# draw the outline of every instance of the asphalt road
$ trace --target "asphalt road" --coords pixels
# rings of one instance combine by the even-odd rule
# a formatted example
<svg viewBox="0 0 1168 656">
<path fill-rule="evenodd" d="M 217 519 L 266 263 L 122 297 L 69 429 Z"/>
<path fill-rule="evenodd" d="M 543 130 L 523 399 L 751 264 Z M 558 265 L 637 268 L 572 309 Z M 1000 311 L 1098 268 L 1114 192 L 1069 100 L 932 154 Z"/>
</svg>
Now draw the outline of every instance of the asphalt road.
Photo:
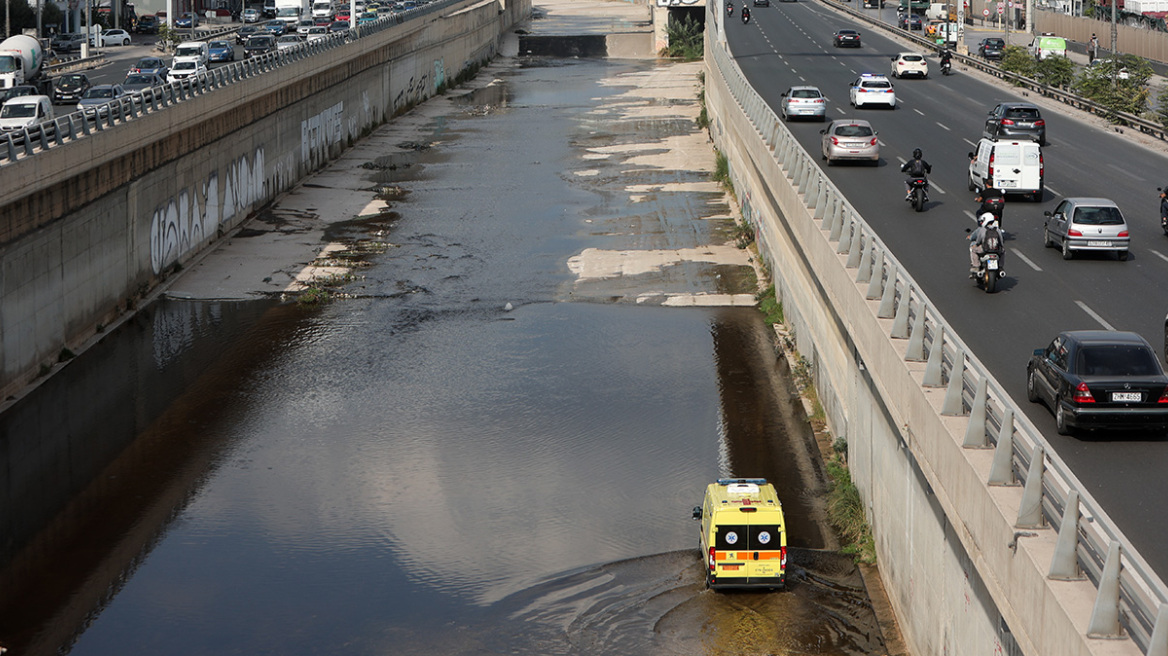
<svg viewBox="0 0 1168 656">
<path fill-rule="evenodd" d="M 930 58 L 931 76 L 924 80 L 893 80 L 899 108 L 855 110 L 848 105 L 848 84 L 863 72 L 888 74 L 892 54 L 910 49 L 817 3 L 796 2 L 753 8 L 751 24 L 743 25 L 737 16 L 726 26 L 732 53 L 755 88 L 777 112 L 781 92 L 791 85 L 815 84 L 828 96 L 828 118 L 854 117 L 870 120 L 880 136 L 882 158 L 879 167 L 838 165 L 823 169 L 887 244 L 950 323 L 1015 400 L 1163 580 L 1168 572 L 1168 522 L 1162 521 L 1168 484 L 1161 467 L 1168 458 L 1168 441 L 1162 435 L 1057 435 L 1050 411 L 1025 399 L 1025 373 L 1028 357 L 1061 330 L 1110 328 L 1137 331 L 1159 348 L 1168 297 L 1162 282 L 1168 274 L 1168 240 L 1159 227 L 1157 186 L 1164 186 L 1166 158 L 1115 134 L 1052 111 L 1044 111 L 1050 144 L 1044 151 L 1047 192 L 1042 203 L 1008 200 L 1003 223 L 1007 233 L 1006 279 L 998 294 L 987 295 L 969 280 L 966 228 L 972 227 L 973 193 L 968 191 L 968 152 L 973 150 L 988 110 L 1002 100 L 1030 100 L 1011 88 L 988 84 L 957 68 L 955 76 L 940 77 L 935 56 Z M 1132 234 L 1131 258 L 1124 263 L 1109 255 L 1087 255 L 1065 262 L 1057 250 L 1043 248 L 1043 210 L 1051 210 L 1063 196 L 1100 196 L 1114 199 L 1123 210 Z M 914 213 L 904 199 L 902 163 L 919 146 L 933 167 L 931 200 L 924 213 Z M 818 154 L 821 123 L 789 123 L 790 129 L 810 153 Z M 832 31 L 846 27 L 862 31 L 862 48 L 833 49 Z"/>
</svg>

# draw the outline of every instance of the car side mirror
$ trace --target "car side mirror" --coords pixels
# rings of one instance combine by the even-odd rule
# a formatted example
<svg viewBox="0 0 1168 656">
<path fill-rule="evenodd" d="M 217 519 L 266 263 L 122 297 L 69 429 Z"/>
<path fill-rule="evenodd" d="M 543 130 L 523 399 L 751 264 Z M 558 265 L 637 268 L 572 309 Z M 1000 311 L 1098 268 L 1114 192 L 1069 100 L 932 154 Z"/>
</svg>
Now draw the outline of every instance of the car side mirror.
<svg viewBox="0 0 1168 656">
<path fill-rule="evenodd" d="M 692 511 L 692 515 L 693 519 L 698 520 L 702 518 L 702 506 L 695 506 Z"/>
<path fill-rule="evenodd" d="M 1044 210 L 1043 215 L 1047 217 L 1051 217 L 1053 215 L 1051 211 L 1045 211 Z"/>
<path fill-rule="evenodd" d="M 895 62 L 897 58 L 894 56 L 895 57 L 891 57 L 890 60 Z"/>
<path fill-rule="evenodd" d="M 822 129 L 818 132 L 821 134 L 826 134 L 826 129 Z"/>
<path fill-rule="evenodd" d="M 967 155 L 968 159 L 972 160 L 975 159 L 975 156 L 973 152 L 968 152 Z"/>
</svg>

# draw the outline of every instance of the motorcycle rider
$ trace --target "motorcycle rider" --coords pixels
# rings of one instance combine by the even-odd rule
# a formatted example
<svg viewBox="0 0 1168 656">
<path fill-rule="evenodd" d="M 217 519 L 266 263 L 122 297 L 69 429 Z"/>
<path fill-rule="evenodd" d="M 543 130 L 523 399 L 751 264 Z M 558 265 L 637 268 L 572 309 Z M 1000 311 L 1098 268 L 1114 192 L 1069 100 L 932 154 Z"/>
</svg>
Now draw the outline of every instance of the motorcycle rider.
<svg viewBox="0 0 1168 656">
<path fill-rule="evenodd" d="M 993 188 L 986 188 L 980 192 L 974 197 L 974 201 L 979 203 L 979 207 L 974 214 L 979 217 L 986 213 L 993 214 L 1001 227 L 1004 210 L 1004 203 L 1005 197 L 999 189 Z"/>
<path fill-rule="evenodd" d="M 732 16 L 734 8 L 733 7 L 733 3 L 731 0 L 727 0 L 726 5 L 726 11 L 728 16 Z"/>
<path fill-rule="evenodd" d="M 944 72 L 948 69 L 951 69 L 951 64 L 952 54 L 948 48 L 943 48 L 940 59 L 940 63 L 942 71 Z"/>
<path fill-rule="evenodd" d="M 744 5 L 741 11 L 741 17 L 744 24 L 749 22 L 751 16 L 750 11 L 748 7 Z"/>
<path fill-rule="evenodd" d="M 928 199 L 928 183 L 926 175 L 931 172 L 931 165 L 927 162 L 923 160 L 923 154 L 920 148 L 915 148 L 912 153 L 912 159 L 905 162 L 901 169 L 902 172 L 906 172 L 910 175 L 906 182 L 906 201 L 911 200 L 912 190 L 911 180 L 914 178 L 925 178 L 924 192 L 926 202 Z"/>
<path fill-rule="evenodd" d="M 1165 186 L 1161 192 L 1160 197 L 1160 210 L 1162 227 L 1168 232 L 1168 186 Z"/>
<path fill-rule="evenodd" d="M 987 212 L 980 215 L 979 220 L 979 227 L 970 234 L 969 239 L 971 243 L 969 248 L 971 265 L 970 272 L 970 278 L 976 278 L 980 264 L 980 256 L 985 253 L 997 253 L 1000 257 L 1004 250 L 1002 237 L 996 219 L 992 213 Z"/>
</svg>

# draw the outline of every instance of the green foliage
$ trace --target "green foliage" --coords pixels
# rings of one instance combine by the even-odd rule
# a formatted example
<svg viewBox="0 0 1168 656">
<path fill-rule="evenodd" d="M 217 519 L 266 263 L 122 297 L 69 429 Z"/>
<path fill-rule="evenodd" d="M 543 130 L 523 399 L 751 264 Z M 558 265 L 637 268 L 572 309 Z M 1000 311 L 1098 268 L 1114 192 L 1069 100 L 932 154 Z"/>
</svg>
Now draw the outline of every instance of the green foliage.
<svg viewBox="0 0 1168 656">
<path fill-rule="evenodd" d="M 1160 93 L 1157 100 L 1156 118 L 1168 129 L 1168 87 L 1165 87 Z"/>
<path fill-rule="evenodd" d="M 1108 58 L 1095 65 L 1084 68 L 1074 83 L 1073 90 L 1080 95 L 1096 102 L 1111 110 L 1139 115 L 1148 109 L 1150 94 L 1148 83 L 1154 71 L 1146 60 L 1135 55 L 1123 54 L 1115 60 Z M 1127 73 L 1126 79 L 1119 77 L 1122 71 Z"/>
<path fill-rule="evenodd" d="M 313 285 L 308 287 L 301 293 L 297 299 L 297 303 L 302 306 L 314 307 L 325 303 L 332 299 L 329 290 Z"/>
<path fill-rule="evenodd" d="M 691 62 L 704 58 L 704 47 L 703 28 L 701 23 L 687 14 L 680 20 L 670 18 L 667 27 L 668 46 L 664 48 L 661 54 L 667 57 L 679 57 Z"/>
<path fill-rule="evenodd" d="M 1058 88 L 1067 88 L 1072 84 L 1075 74 L 1075 66 L 1068 57 L 1058 56 L 1052 56 L 1037 62 L 1034 72 L 1034 79 L 1050 86 Z"/>
<path fill-rule="evenodd" d="M 185 35 L 172 27 L 168 24 L 160 24 L 158 28 L 158 38 L 160 43 L 167 44 L 167 50 L 172 49 L 184 40 Z"/>
<path fill-rule="evenodd" d="M 876 558 L 874 543 L 870 528 L 866 522 L 862 500 L 857 489 L 851 480 L 850 473 L 844 461 L 837 457 L 826 463 L 826 469 L 830 479 L 828 502 L 828 512 L 830 520 L 840 533 L 841 540 L 846 545 L 841 551 L 854 555 L 857 562 L 874 563 Z"/>
<path fill-rule="evenodd" d="M 1026 49 L 1015 45 L 1008 45 L 1004 48 L 1001 63 L 1001 69 L 1027 77 L 1033 77 L 1038 64 Z"/>
<path fill-rule="evenodd" d="M 712 175 L 713 179 L 729 191 L 732 190 L 732 187 L 730 179 L 728 159 L 721 151 L 716 151 L 715 169 Z"/>
<path fill-rule="evenodd" d="M 774 284 L 771 285 L 757 294 L 756 299 L 758 303 L 758 309 L 764 314 L 764 320 L 769 324 L 781 324 L 784 320 L 783 308 L 781 303 L 777 301 Z"/>
</svg>

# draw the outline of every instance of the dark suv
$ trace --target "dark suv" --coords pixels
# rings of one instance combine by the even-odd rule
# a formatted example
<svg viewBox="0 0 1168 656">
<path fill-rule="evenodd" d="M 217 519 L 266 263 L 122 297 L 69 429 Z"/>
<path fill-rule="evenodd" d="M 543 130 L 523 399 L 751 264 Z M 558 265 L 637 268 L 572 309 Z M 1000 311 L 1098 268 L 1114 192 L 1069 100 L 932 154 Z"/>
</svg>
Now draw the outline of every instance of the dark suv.
<svg viewBox="0 0 1168 656">
<path fill-rule="evenodd" d="M 1001 60 L 1003 56 L 1003 51 L 1005 47 L 1005 41 L 1001 38 L 984 38 L 978 43 L 977 50 L 978 55 L 988 60 Z"/>
<path fill-rule="evenodd" d="M 60 76 L 54 80 L 52 94 L 52 103 L 57 104 L 76 104 L 84 94 L 92 85 L 86 74 L 78 73 L 71 73 Z"/>
<path fill-rule="evenodd" d="M 276 41 L 273 35 L 258 35 L 250 37 L 244 46 L 244 52 L 245 58 L 249 58 L 263 55 L 268 53 L 275 52 L 276 48 Z"/>
<path fill-rule="evenodd" d="M 1006 138 L 1026 138 L 1036 141 L 1042 146 L 1046 146 L 1046 126 L 1038 107 L 1034 104 L 1022 102 L 1008 102 L 999 104 L 989 111 L 983 132 L 984 136 L 991 139 Z"/>
</svg>

